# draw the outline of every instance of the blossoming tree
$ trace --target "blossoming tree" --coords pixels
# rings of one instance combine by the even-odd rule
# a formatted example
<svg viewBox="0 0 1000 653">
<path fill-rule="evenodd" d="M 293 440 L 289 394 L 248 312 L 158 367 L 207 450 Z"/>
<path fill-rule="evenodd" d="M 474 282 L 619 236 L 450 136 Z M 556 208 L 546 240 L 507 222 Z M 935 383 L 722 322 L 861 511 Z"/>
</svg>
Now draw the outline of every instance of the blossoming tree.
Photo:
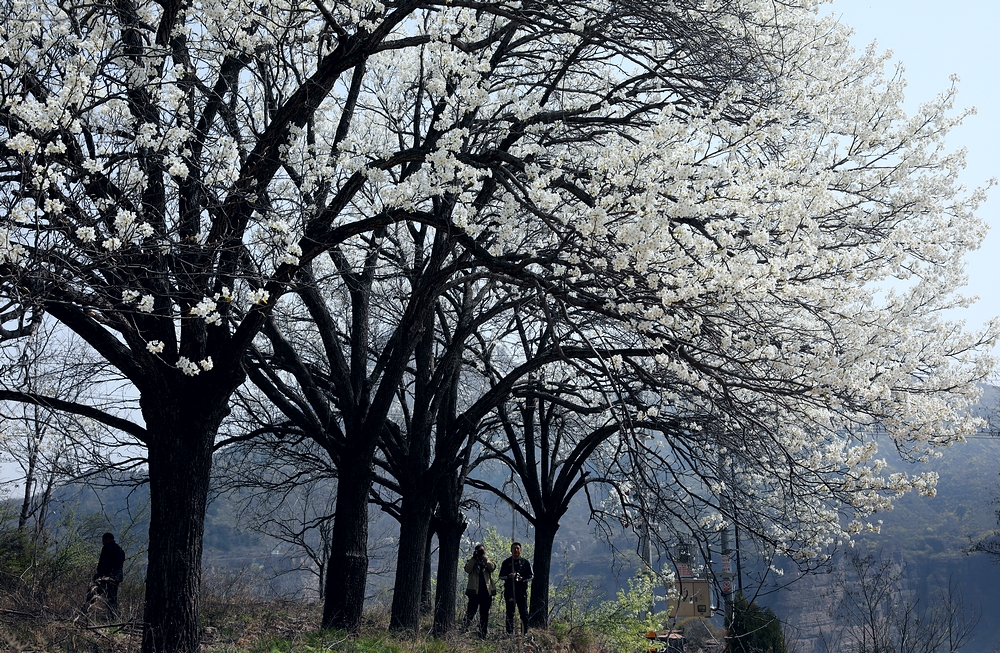
<svg viewBox="0 0 1000 653">
<path fill-rule="evenodd" d="M 894 440 L 924 449 L 958 440 L 975 425 L 963 412 L 990 363 L 982 353 L 994 334 L 970 334 L 941 315 L 960 303 L 961 257 L 984 233 L 973 212 L 981 196 L 958 186 L 962 155 L 946 153 L 941 140 L 954 123 L 949 92 L 908 118 L 901 109 L 902 80 L 882 74 L 885 60 L 870 52 L 854 57 L 844 29 L 817 14 L 812 2 L 596 0 L 560 2 L 379 0 L 184 3 L 176 0 L 48 4 L 2 0 L 0 53 L 0 277 L 6 338 L 24 333 L 46 312 L 76 333 L 128 378 L 139 397 L 143 426 L 126 427 L 115 414 L 104 419 L 134 433 L 147 447 L 152 504 L 143 650 L 196 650 L 201 543 L 213 443 L 233 392 L 245 380 L 243 358 L 289 283 L 309 283 L 302 266 L 394 224 L 423 225 L 449 244 L 452 258 L 609 324 L 607 331 L 582 331 L 587 342 L 608 338 L 609 369 L 641 371 L 652 384 L 642 414 L 777 412 L 777 419 L 746 430 L 747 437 L 780 445 L 772 464 L 808 470 L 831 463 L 877 477 L 870 452 L 846 446 L 852 432 L 878 427 Z M 885 493 L 913 486 L 898 478 L 885 487 L 873 480 L 796 512 L 820 543 L 850 526 L 828 517 L 844 499 L 864 510 L 882 505 Z M 406 339 L 385 364 L 404 367 L 411 358 L 413 339 Z M 407 304 L 417 313 L 433 298 L 437 282 Z M 387 386 L 371 396 L 373 406 L 392 403 L 395 388 Z M 694 454 L 717 459 L 718 451 L 696 445 Z"/>
<path fill-rule="evenodd" d="M 271 306 L 300 267 L 332 244 L 391 221 L 387 213 L 338 223 L 338 215 L 366 181 L 360 169 L 342 175 L 336 161 L 351 118 L 365 59 L 380 50 L 411 47 L 412 41 L 388 38 L 419 4 L 302 6 L 298 3 L 136 3 L 127 1 L 104 5 L 5 2 L 2 6 L 0 109 L 3 151 L 0 271 L 6 303 L 4 336 L 27 333 L 45 312 L 78 334 L 130 381 L 139 397 L 143 427 L 116 415 L 99 416 L 112 427 L 129 430 L 147 447 L 151 508 L 143 651 L 197 650 L 201 546 L 213 442 L 233 391 L 245 380 L 241 360 Z"/>
</svg>

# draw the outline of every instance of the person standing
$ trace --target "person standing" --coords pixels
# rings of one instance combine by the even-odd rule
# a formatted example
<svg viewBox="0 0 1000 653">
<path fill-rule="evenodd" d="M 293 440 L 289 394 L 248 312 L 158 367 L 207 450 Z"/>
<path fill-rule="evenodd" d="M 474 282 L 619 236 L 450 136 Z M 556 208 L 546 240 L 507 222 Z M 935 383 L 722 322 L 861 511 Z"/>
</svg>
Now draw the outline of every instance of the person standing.
<svg viewBox="0 0 1000 653">
<path fill-rule="evenodd" d="M 492 575 L 496 568 L 496 564 L 488 558 L 485 548 L 481 543 L 475 547 L 473 555 L 465 565 L 465 570 L 469 576 L 466 592 L 469 602 L 465 618 L 465 625 L 467 629 L 478 610 L 480 618 L 479 631 L 483 638 L 487 636 L 489 612 L 496 590 Z"/>
<path fill-rule="evenodd" d="M 519 613 L 522 627 L 522 634 L 527 633 L 528 628 L 527 615 L 527 583 L 533 576 L 531 566 L 528 560 L 521 557 L 522 547 L 521 543 L 515 541 L 511 546 L 511 556 L 503 561 L 500 568 L 500 577 L 505 580 L 504 594 L 506 605 L 506 633 L 513 634 L 515 604 Z"/>
<path fill-rule="evenodd" d="M 114 535 L 109 532 L 103 534 L 102 539 L 103 545 L 96 570 L 93 576 L 94 585 L 88 597 L 88 605 L 98 598 L 103 597 L 112 618 L 118 618 L 118 586 L 123 580 L 123 568 L 126 555 L 121 547 L 116 543 Z"/>
</svg>

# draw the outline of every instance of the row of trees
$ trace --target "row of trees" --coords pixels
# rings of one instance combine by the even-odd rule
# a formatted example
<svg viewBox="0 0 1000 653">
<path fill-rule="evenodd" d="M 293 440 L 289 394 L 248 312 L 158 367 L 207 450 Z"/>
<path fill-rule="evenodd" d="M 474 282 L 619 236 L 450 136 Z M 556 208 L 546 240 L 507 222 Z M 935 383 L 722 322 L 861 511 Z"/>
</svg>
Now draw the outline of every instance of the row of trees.
<svg viewBox="0 0 1000 653">
<path fill-rule="evenodd" d="M 907 117 L 900 108 L 902 79 L 884 76 L 885 58 L 850 51 L 847 31 L 803 2 L 404 0 L 184 2 L 180 0 L 42 3 L 0 2 L 0 281 L 2 336 L 14 346 L 49 322 L 77 336 L 100 362 L 88 392 L 75 396 L 26 384 L 8 373 L 2 399 L 87 418 L 132 441 L 113 448 L 120 459 L 141 448 L 152 498 L 142 651 L 197 651 L 203 521 L 216 452 L 227 449 L 244 477 L 284 483 L 315 477 L 338 479 L 326 544 L 325 627 L 358 628 L 367 571 L 368 509 L 372 500 L 398 517 L 401 529 L 391 623 L 402 630 L 416 627 L 430 535 L 440 542 L 436 623 L 444 631 L 452 624 L 464 484 L 507 497 L 536 529 L 534 616 L 544 620 L 549 560 L 560 517 L 575 494 L 587 491 L 597 517 L 702 526 L 738 519 L 744 532 L 805 561 L 864 527 L 865 517 L 908 489 L 932 490 L 932 478 L 883 475 L 872 439 L 880 431 L 906 455 L 921 457 L 977 428 L 965 411 L 988 369 L 993 330 L 970 334 L 941 315 L 960 303 L 962 257 L 984 233 L 973 212 L 981 197 L 958 186 L 961 155 L 944 152 L 954 89 Z M 508 467 L 521 496 L 470 470 L 488 461 Z"/>
</svg>

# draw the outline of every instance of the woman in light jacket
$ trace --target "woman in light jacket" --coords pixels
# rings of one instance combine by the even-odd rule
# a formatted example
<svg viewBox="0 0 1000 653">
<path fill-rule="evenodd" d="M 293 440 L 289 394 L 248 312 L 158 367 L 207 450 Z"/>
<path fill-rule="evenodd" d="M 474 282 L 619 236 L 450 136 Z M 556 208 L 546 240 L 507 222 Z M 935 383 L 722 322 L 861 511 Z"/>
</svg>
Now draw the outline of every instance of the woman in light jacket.
<svg viewBox="0 0 1000 653">
<path fill-rule="evenodd" d="M 469 599 L 465 620 L 465 626 L 467 629 L 478 609 L 480 617 L 480 635 L 485 638 L 487 633 L 489 612 L 496 590 L 492 575 L 496 568 L 496 564 L 487 557 L 485 547 L 481 544 L 476 546 L 473 556 L 465 564 L 465 570 L 469 576 L 466 593 Z"/>
</svg>

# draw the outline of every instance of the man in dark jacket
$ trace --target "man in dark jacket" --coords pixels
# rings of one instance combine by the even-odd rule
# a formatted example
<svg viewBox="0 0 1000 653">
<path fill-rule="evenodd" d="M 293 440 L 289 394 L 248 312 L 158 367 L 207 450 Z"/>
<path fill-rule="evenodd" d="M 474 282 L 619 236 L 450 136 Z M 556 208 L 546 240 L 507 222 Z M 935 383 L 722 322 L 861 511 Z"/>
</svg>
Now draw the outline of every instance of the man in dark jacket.
<svg viewBox="0 0 1000 653">
<path fill-rule="evenodd" d="M 103 546 L 100 555 L 98 565 L 93 577 L 94 584 L 88 597 L 88 605 L 98 598 L 103 596 L 112 619 L 118 617 L 118 585 L 123 581 L 123 566 L 126 557 L 123 550 L 115 541 L 114 535 L 110 533 L 104 533 L 102 537 Z"/>
<path fill-rule="evenodd" d="M 522 545 L 518 542 L 514 542 L 511 546 L 511 556 L 503 561 L 500 568 L 500 577 L 505 580 L 504 594 L 506 605 L 506 632 L 512 635 L 514 624 L 514 610 L 516 604 L 520 617 L 522 633 L 526 633 L 528 629 L 527 616 L 527 592 L 528 582 L 533 576 L 531 566 L 527 559 L 521 557 Z"/>
</svg>

